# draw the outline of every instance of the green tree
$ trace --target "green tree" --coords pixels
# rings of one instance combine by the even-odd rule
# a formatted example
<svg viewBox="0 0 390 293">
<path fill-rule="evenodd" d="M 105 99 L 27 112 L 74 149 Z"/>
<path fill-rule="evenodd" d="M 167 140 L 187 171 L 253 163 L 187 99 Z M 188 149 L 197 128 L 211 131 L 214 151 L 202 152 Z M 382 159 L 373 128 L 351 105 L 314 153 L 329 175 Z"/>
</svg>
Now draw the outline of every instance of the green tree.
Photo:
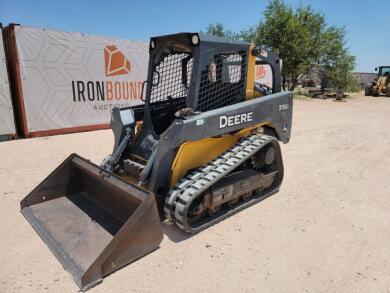
<svg viewBox="0 0 390 293">
<path fill-rule="evenodd" d="M 211 24 L 207 28 L 207 33 L 229 38 L 245 40 L 265 47 L 280 55 L 283 59 L 282 75 L 284 83 L 284 88 L 287 80 L 291 81 L 289 89 L 293 90 L 297 83 L 298 79 L 315 67 L 321 68 L 323 75 L 336 85 L 333 85 L 339 89 L 346 88 L 348 83 L 343 83 L 341 79 L 349 80 L 354 66 L 354 57 L 350 55 L 347 49 L 345 40 L 346 32 L 344 27 L 340 28 L 333 26 L 329 26 L 323 13 L 313 10 L 311 6 L 301 6 L 295 9 L 291 6 L 286 4 L 283 0 L 270 0 L 268 5 L 263 14 L 262 20 L 256 25 L 250 27 L 238 33 L 235 33 L 225 29 L 222 23 Z"/>
<path fill-rule="evenodd" d="M 357 83 L 358 83 L 356 79 L 351 73 L 354 68 L 355 64 L 355 57 L 350 55 L 344 51 L 336 61 L 334 65 L 328 68 L 326 73 L 329 77 L 330 82 L 331 86 L 337 90 L 342 91 L 346 90 L 347 91 L 356 91 L 358 88 Z"/>
<path fill-rule="evenodd" d="M 338 90 L 354 91 L 359 90 L 358 82 L 354 76 L 351 73 L 355 66 L 355 57 L 349 54 L 345 41 L 346 33 L 345 27 L 340 27 L 329 26 L 322 34 L 321 44 L 322 42 L 320 58 L 318 63 L 322 71 L 322 76 L 329 80 L 331 86 Z"/>
<path fill-rule="evenodd" d="M 218 22 L 216 23 L 209 24 L 206 28 L 206 32 L 207 34 L 216 36 L 220 37 L 224 37 L 230 39 L 239 39 L 240 37 L 240 35 L 232 32 L 233 31 L 227 30 L 225 29 L 223 24 Z"/>
<path fill-rule="evenodd" d="M 267 47 L 283 57 L 283 62 L 282 75 L 284 81 L 291 80 L 291 84 L 290 91 L 295 88 L 298 78 L 309 71 L 319 61 L 321 53 L 321 36 L 325 23 L 325 18 L 322 13 L 314 11 L 310 6 L 300 7 L 295 10 L 286 4 L 281 0 L 271 0 L 264 13 L 264 19 L 258 25 L 256 34 L 254 38 L 254 43 Z"/>
</svg>

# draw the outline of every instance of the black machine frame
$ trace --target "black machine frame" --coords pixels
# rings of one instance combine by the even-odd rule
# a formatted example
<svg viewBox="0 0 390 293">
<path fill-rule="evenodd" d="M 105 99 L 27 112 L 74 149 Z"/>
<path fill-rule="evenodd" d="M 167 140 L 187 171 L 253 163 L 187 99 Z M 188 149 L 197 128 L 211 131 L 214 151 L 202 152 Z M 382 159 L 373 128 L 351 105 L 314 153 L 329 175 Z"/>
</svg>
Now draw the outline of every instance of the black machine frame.
<svg viewBox="0 0 390 293">
<path fill-rule="evenodd" d="M 185 141 L 195 141 L 203 138 L 222 135 L 242 129 L 243 125 L 228 127 L 223 129 L 219 128 L 219 116 L 224 115 L 233 115 L 238 113 L 253 112 L 254 120 L 245 127 L 265 122 L 272 127 L 274 135 L 285 144 L 289 141 L 291 131 L 292 109 L 292 94 L 288 92 L 281 92 L 280 77 L 280 61 L 277 55 L 260 47 L 251 47 L 249 43 L 195 33 L 181 33 L 152 38 L 149 45 L 150 55 L 148 73 L 146 84 L 145 105 L 132 107 L 137 121 L 143 120 L 143 125 L 141 130 L 132 146 L 125 151 L 124 156 L 130 155 L 132 159 L 144 164 L 145 168 L 140 179 L 148 185 L 149 190 L 155 192 L 157 198 L 164 198 L 169 184 L 170 172 L 163 171 L 171 168 L 177 148 Z M 240 66 L 239 88 L 234 97 L 226 103 L 222 94 L 221 104 L 199 109 L 202 84 L 202 73 L 209 64 L 215 61 L 215 56 L 221 54 L 228 56 L 239 53 L 244 57 L 239 64 L 236 59 L 231 62 L 232 66 Z M 182 60 L 192 56 L 191 72 L 184 77 L 180 71 L 177 76 L 170 76 L 184 81 L 188 84 L 186 95 L 161 98 L 153 92 L 154 88 L 164 80 L 160 73 L 156 73 L 156 68 L 171 54 L 182 54 Z M 256 57 L 256 64 L 267 64 L 271 66 L 273 74 L 273 94 L 262 98 L 246 101 L 247 70 L 249 53 Z M 174 115 L 177 111 L 185 108 L 190 108 L 190 115 L 182 117 Z M 184 92 L 173 86 L 173 94 Z M 220 73 L 223 78 L 223 71 L 215 70 L 216 74 Z M 172 90 L 171 80 L 167 84 Z M 165 72 L 172 73 L 172 67 Z M 224 94 L 230 94 L 229 88 Z M 198 126 L 200 119 L 203 124 Z M 172 62 L 167 62 L 170 67 Z M 215 99 L 215 95 L 210 98 Z"/>
</svg>

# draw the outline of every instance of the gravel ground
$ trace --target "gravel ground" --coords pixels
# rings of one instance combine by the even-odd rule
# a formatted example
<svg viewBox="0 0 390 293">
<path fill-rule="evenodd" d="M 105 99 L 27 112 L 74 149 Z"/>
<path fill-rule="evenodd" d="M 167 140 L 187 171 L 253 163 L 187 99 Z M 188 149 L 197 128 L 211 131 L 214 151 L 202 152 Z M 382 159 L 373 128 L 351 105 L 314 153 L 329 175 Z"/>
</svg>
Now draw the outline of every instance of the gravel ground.
<svg viewBox="0 0 390 293">
<path fill-rule="evenodd" d="M 103 283 L 88 292 L 299 292 L 390 292 L 390 113 L 390 99 L 355 97 L 342 104 L 327 100 L 295 100 L 292 138 L 289 144 L 282 146 L 285 165 L 285 179 L 280 192 L 258 204 L 192 237 L 187 236 L 168 224 L 163 225 L 164 239 L 159 250 L 105 278 Z M 19 201 L 73 151 L 97 163 L 112 149 L 113 137 L 109 130 L 6 142 L 0 143 L 0 223 L 0 292 L 77 292 L 78 288 L 69 275 L 19 212 Z"/>
</svg>

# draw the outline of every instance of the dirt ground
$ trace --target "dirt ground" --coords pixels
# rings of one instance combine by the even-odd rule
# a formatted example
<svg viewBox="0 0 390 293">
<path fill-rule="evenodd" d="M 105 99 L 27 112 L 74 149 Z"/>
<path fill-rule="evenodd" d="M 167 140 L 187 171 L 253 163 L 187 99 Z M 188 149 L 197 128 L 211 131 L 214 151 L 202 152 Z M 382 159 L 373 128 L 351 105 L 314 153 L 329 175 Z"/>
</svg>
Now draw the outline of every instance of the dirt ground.
<svg viewBox="0 0 390 293">
<path fill-rule="evenodd" d="M 285 178 L 280 192 L 258 204 L 192 237 L 186 236 L 170 225 L 164 225 L 164 238 L 160 249 L 105 278 L 103 283 L 92 289 L 90 293 L 101 292 L 390 292 L 390 99 L 355 97 L 344 103 L 336 103 L 330 100 L 295 100 L 292 138 L 289 144 L 283 146 Z M 20 200 L 73 151 L 97 163 L 111 150 L 113 142 L 111 131 L 97 131 L 87 133 L 5 142 L 0 143 L 0 292 L 76 292 L 80 290 L 18 210 Z"/>
</svg>

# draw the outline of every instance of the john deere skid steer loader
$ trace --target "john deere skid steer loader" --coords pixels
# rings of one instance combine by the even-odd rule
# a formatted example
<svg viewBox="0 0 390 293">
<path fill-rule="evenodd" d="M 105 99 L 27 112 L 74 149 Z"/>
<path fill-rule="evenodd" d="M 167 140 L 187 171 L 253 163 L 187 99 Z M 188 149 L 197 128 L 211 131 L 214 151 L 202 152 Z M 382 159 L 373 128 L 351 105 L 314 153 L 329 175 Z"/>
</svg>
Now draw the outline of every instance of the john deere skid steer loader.
<svg viewBox="0 0 390 293">
<path fill-rule="evenodd" d="M 167 220 L 174 222 L 178 228 L 188 233 L 196 233 L 235 213 L 256 203 L 278 191 L 283 178 L 283 164 L 279 141 L 286 143 L 290 140 L 292 116 L 292 93 L 281 91 L 280 72 L 281 60 L 271 52 L 248 44 L 195 33 L 180 33 L 150 39 L 150 56 L 147 80 L 144 84 L 144 104 L 129 108 L 113 109 L 111 123 L 115 138 L 113 152 L 98 166 L 74 154 L 69 157 L 26 197 L 21 203 L 21 211 L 66 269 L 70 272 L 81 289 L 86 290 L 100 282 L 104 276 L 158 248 L 162 238 L 161 222 Z M 271 88 L 255 81 L 255 66 L 266 63 L 273 71 L 273 81 Z"/>
</svg>

